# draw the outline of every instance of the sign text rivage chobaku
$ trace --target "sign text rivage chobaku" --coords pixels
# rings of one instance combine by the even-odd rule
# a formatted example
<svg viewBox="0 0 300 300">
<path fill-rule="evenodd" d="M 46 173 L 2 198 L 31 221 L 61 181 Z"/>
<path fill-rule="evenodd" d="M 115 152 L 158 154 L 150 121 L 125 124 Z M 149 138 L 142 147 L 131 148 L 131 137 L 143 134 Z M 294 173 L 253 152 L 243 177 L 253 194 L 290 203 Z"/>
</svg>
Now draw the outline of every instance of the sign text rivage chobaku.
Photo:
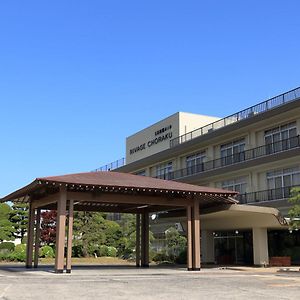
<svg viewBox="0 0 300 300">
<path fill-rule="evenodd" d="M 130 155 L 134 154 L 135 153 L 147 149 L 145 148 L 149 148 L 154 145 L 159 144 L 159 143 L 172 138 L 172 133 L 171 128 L 172 130 L 172 125 L 168 125 L 168 126 L 162 128 L 156 131 L 155 132 L 155 138 L 152 139 L 147 142 L 143 143 L 138 146 L 133 148 L 129 150 Z"/>
</svg>

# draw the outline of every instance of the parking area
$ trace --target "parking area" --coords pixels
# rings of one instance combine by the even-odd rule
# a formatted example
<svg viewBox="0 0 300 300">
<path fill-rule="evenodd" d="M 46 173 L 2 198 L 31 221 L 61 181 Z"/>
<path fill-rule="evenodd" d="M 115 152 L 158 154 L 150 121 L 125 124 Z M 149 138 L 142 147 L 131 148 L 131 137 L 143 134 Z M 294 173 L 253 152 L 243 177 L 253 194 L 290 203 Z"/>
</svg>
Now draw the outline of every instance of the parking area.
<svg viewBox="0 0 300 300">
<path fill-rule="evenodd" d="M 288 271 L 277 268 L 233 268 L 204 268 L 198 272 L 188 272 L 185 268 L 171 267 L 151 267 L 147 269 L 140 269 L 130 266 L 75 266 L 70 274 L 54 274 L 52 266 L 43 266 L 37 270 L 27 270 L 21 265 L 0 265 L 0 299 L 100 299 L 222 299 L 294 299 L 300 296 L 300 272 L 295 272 L 300 268 L 293 268 Z"/>
</svg>

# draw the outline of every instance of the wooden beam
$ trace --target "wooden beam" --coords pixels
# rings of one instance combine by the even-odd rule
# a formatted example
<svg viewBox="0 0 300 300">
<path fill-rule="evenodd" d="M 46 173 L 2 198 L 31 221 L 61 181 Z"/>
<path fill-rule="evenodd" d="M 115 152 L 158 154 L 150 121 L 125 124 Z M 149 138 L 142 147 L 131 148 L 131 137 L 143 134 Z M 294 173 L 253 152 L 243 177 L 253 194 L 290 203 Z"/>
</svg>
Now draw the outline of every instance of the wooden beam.
<svg viewBox="0 0 300 300">
<path fill-rule="evenodd" d="M 49 204 L 56 203 L 59 197 L 59 193 L 56 193 L 42 198 L 41 199 L 33 200 L 32 203 L 33 208 L 38 208 L 49 205 Z"/>
<path fill-rule="evenodd" d="M 185 207 L 192 204 L 192 200 L 188 198 L 178 198 L 168 197 L 161 195 L 155 196 L 141 195 L 129 194 L 111 193 L 107 193 L 95 194 L 88 192 L 67 192 L 67 198 L 76 201 L 86 201 L 106 203 L 127 204 L 153 205 L 172 206 L 178 206 Z"/>
</svg>

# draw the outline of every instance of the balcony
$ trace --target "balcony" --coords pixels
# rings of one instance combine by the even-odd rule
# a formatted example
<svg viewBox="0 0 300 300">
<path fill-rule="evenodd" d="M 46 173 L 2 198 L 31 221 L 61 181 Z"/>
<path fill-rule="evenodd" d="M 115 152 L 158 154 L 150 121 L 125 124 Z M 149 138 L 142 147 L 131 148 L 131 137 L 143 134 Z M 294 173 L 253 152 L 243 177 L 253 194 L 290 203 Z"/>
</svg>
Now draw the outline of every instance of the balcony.
<svg viewBox="0 0 300 300">
<path fill-rule="evenodd" d="M 246 150 L 242 152 L 236 153 L 232 155 L 209 161 L 190 167 L 181 169 L 171 172 L 165 174 L 156 178 L 174 180 L 181 178 L 198 174 L 234 165 L 243 163 L 249 161 L 260 158 L 265 157 L 279 153 L 282 153 L 296 148 L 300 148 L 300 135 L 287 139 L 281 140 L 277 142 L 268 144 L 254 148 Z"/>
<path fill-rule="evenodd" d="M 170 148 L 174 147 L 178 145 L 186 142 L 198 137 L 232 124 L 238 122 L 242 120 L 248 119 L 257 115 L 278 107 L 290 102 L 292 102 L 300 98 L 300 87 L 297 88 L 262 102 L 258 104 L 243 110 L 219 120 L 205 126 L 199 128 L 180 136 L 170 140 Z"/>
<path fill-rule="evenodd" d="M 291 186 L 289 187 L 285 187 L 260 191 L 242 194 L 237 195 L 236 198 L 238 200 L 240 204 L 253 204 L 257 203 L 273 201 L 277 200 L 284 200 L 288 199 L 291 195 L 291 189 L 296 186 Z"/>
<path fill-rule="evenodd" d="M 126 163 L 125 158 L 120 158 L 122 159 L 119 159 L 115 161 L 100 167 L 92 171 L 92 172 L 107 171 L 111 171 L 117 168 L 124 166 Z"/>
</svg>

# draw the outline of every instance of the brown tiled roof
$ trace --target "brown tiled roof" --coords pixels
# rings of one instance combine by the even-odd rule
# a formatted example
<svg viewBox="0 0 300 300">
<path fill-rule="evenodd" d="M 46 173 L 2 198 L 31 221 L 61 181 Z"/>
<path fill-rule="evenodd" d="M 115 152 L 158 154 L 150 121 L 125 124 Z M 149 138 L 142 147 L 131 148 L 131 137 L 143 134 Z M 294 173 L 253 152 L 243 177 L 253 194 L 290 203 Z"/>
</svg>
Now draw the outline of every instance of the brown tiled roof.
<svg viewBox="0 0 300 300">
<path fill-rule="evenodd" d="M 220 189 L 207 187 L 194 185 L 173 181 L 158 179 L 150 177 L 142 176 L 135 175 L 127 173 L 109 172 L 90 172 L 88 173 L 81 173 L 58 176 L 39 178 L 37 180 L 45 182 L 45 181 L 52 182 L 72 184 L 90 185 L 101 186 L 116 187 L 139 188 L 166 190 L 170 190 L 190 192 L 212 193 L 227 194 L 237 194 L 231 191 L 227 191 Z"/>
<path fill-rule="evenodd" d="M 96 172 L 80 173 L 58 176 L 44 177 L 38 178 L 28 185 L 12 193 L 1 199 L 1 202 L 6 201 L 12 201 L 30 194 L 42 186 L 61 185 L 68 185 L 69 187 L 76 186 L 76 187 L 89 188 L 99 187 L 104 188 L 118 188 L 123 190 L 130 189 L 138 190 L 147 192 L 156 190 L 163 191 L 170 191 L 186 193 L 195 193 L 197 194 L 217 196 L 227 198 L 236 194 L 236 192 L 214 188 L 194 185 L 173 181 L 158 179 L 144 176 L 140 176 L 127 173 L 110 172 L 104 171 L 106 172 Z"/>
</svg>

